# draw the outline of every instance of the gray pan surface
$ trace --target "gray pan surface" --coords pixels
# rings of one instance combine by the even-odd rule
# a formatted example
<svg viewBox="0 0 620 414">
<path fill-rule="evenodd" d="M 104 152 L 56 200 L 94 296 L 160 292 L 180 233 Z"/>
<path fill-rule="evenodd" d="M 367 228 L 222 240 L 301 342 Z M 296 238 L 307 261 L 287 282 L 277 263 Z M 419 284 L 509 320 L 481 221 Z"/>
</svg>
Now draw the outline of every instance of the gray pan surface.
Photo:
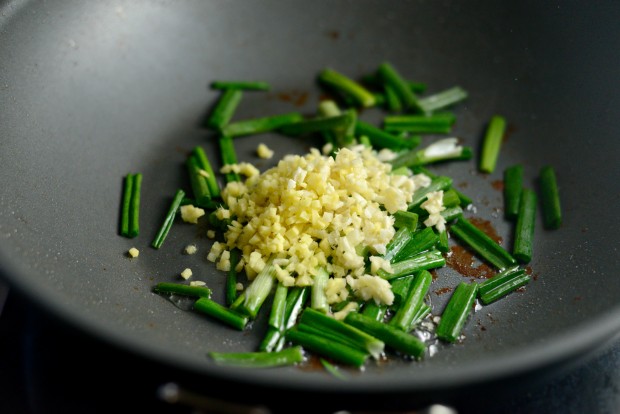
<svg viewBox="0 0 620 414">
<path fill-rule="evenodd" d="M 97 337 L 148 358 L 197 374 L 286 389 L 333 392 L 422 392 L 502 379 L 585 353 L 620 329 L 620 260 L 617 237 L 620 136 L 620 8 L 617 3 L 460 2 L 286 1 L 237 2 L 187 1 L 0 2 L 0 268 L 4 279 L 55 315 Z M 216 160 L 214 134 L 204 128 L 204 119 L 217 95 L 207 87 L 215 79 L 267 80 L 273 87 L 270 93 L 246 93 L 235 119 L 295 111 L 313 114 L 321 94 L 313 79 L 321 68 L 332 67 L 355 78 L 372 71 L 381 61 L 389 61 L 410 78 L 427 83 L 430 93 L 458 84 L 470 92 L 469 100 L 456 108 L 455 134 L 476 149 L 488 118 L 503 113 L 510 125 L 496 172 L 488 176 L 476 173 L 476 160 L 437 166 L 435 170 L 452 176 L 475 201 L 478 216 L 489 220 L 509 247 L 512 227 L 501 216 L 502 198 L 495 185 L 507 165 L 523 163 L 528 186 L 534 187 L 538 168 L 551 163 L 557 171 L 565 217 L 564 224 L 558 231 L 544 231 L 538 215 L 534 257 L 530 265 L 535 279 L 525 290 L 476 312 L 465 328 L 466 341 L 440 348 L 435 355 L 418 362 L 392 360 L 351 375 L 351 381 L 342 382 L 320 370 L 289 368 L 270 370 L 240 370 L 214 366 L 205 352 L 255 350 L 263 331 L 260 318 L 250 331 L 239 333 L 191 312 L 184 312 L 150 291 L 155 282 L 176 280 L 186 266 L 215 290 L 215 298 L 222 301 L 223 275 L 204 259 L 210 244 L 202 227 L 176 223 L 160 251 L 149 247 L 176 188 L 188 188 L 183 164 L 187 151 L 201 143 Z M 235 141 L 239 157 L 267 168 L 285 153 L 304 151 L 319 142 L 267 135 Z M 133 170 L 144 173 L 140 236 L 130 241 L 117 234 L 122 177 Z M 467 279 L 448 268 L 439 271 L 433 292 Z M 258 161 L 253 152 L 260 141 L 277 150 L 273 161 Z M 433 294 L 434 313 L 440 313 L 449 294 Z M 196 243 L 200 253 L 189 257 L 181 252 L 188 243 Z M 131 261 L 125 254 L 132 245 L 140 249 L 140 257 Z M 364 118 L 378 122 L 379 112 L 367 111 Z"/>
</svg>

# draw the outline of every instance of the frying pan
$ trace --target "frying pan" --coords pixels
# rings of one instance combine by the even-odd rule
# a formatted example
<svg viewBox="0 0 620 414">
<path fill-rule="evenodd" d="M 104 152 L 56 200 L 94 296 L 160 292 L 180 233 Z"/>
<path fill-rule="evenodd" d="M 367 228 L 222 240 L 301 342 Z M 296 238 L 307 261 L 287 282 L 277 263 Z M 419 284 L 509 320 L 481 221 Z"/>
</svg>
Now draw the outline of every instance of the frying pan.
<svg viewBox="0 0 620 414">
<path fill-rule="evenodd" d="M 13 288 L 62 321 L 123 350 L 212 385 L 200 392 L 218 392 L 220 383 L 243 386 L 249 400 L 258 388 L 265 400 L 280 393 L 328 395 L 331 399 L 308 399 L 309 406 L 341 401 L 374 409 L 387 404 L 382 396 L 400 396 L 390 404 L 409 408 L 458 395 L 482 385 L 499 384 L 556 367 L 585 354 L 614 336 L 620 327 L 617 192 L 620 176 L 615 159 L 620 152 L 620 83 L 616 81 L 620 62 L 620 9 L 616 3 L 469 2 L 287 1 L 235 2 L 213 1 L 115 1 L 91 2 L 1 1 L 0 8 L 0 260 L 2 276 Z M 502 147 L 496 173 L 479 175 L 475 160 L 435 166 L 436 171 L 452 176 L 475 201 L 477 216 L 487 219 L 509 247 L 513 229 L 501 216 L 501 193 L 493 186 L 507 165 L 523 163 L 527 185 L 535 188 L 539 168 L 550 163 L 557 171 L 564 214 L 564 225 L 554 232 L 543 229 L 538 215 L 531 268 L 535 279 L 522 291 L 477 311 L 467 323 L 462 344 L 440 346 L 436 354 L 421 361 L 392 360 L 367 367 L 344 382 L 319 370 L 299 369 L 246 370 L 215 366 L 205 352 L 255 350 L 263 332 L 260 317 L 251 330 L 239 333 L 193 312 L 184 312 L 150 291 L 157 281 L 173 281 L 186 266 L 215 290 L 215 300 L 223 300 L 223 276 L 204 259 L 210 242 L 202 227 L 176 223 L 160 251 L 149 248 L 176 188 L 188 188 L 183 163 L 188 150 L 200 144 L 217 160 L 214 135 L 204 127 L 204 119 L 218 94 L 207 86 L 214 80 L 263 80 L 273 85 L 269 93 L 246 93 L 235 117 L 241 119 L 294 111 L 312 114 L 322 93 L 314 80 L 319 70 L 329 66 L 356 78 L 374 70 L 381 61 L 389 61 L 409 78 L 426 83 L 432 93 L 458 84 L 469 92 L 469 99 L 457 107 L 454 134 L 477 149 L 487 120 L 496 113 L 506 116 L 510 132 Z M 140 235 L 131 241 L 117 235 L 122 176 L 134 170 L 144 173 Z M 286 153 L 305 151 L 319 141 L 268 135 L 235 140 L 239 159 L 258 162 L 253 153 L 259 141 L 276 150 L 274 160 L 257 163 L 262 171 Z M 432 292 L 454 285 L 464 277 L 448 268 L 440 270 Z M 434 313 L 440 313 L 449 295 L 432 294 Z M 181 253 L 188 243 L 196 243 L 200 253 L 189 257 Z M 135 245 L 142 254 L 130 261 L 124 252 Z M 378 113 L 363 113 L 369 121 L 378 121 Z"/>
</svg>

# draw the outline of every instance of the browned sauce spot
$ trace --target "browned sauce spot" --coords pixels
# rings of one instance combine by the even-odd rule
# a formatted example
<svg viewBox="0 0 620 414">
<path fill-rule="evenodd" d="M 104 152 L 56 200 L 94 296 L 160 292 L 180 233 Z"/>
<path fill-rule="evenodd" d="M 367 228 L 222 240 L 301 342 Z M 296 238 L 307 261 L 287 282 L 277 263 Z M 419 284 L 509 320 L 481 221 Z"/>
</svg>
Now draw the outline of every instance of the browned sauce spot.
<svg viewBox="0 0 620 414">
<path fill-rule="evenodd" d="M 430 270 L 429 271 L 430 275 L 431 274 L 433 282 L 435 280 L 437 280 L 438 276 L 437 271 L 436 269 L 432 269 Z"/>
<path fill-rule="evenodd" d="M 477 260 L 472 252 L 463 247 L 458 245 L 451 246 L 451 254 L 447 256 L 446 263 L 447 265 L 459 273 L 464 276 L 476 278 L 489 278 L 495 275 L 495 270 L 485 263 L 481 263 L 477 264 Z"/>
<path fill-rule="evenodd" d="M 507 124 L 505 132 L 503 137 L 502 142 L 503 143 L 507 142 L 513 133 L 517 132 L 517 129 L 515 125 L 513 124 Z"/>
<path fill-rule="evenodd" d="M 501 191 L 500 192 L 504 190 L 504 184 L 503 180 L 496 180 L 491 183 L 492 187 L 497 191 Z"/>
<path fill-rule="evenodd" d="M 336 30 L 331 30 L 326 33 L 329 38 L 333 40 L 338 40 L 340 37 L 340 32 Z"/>
<path fill-rule="evenodd" d="M 464 189 L 468 188 L 469 184 L 468 182 L 464 181 L 459 183 L 458 182 L 457 186 L 462 189 Z"/>
<path fill-rule="evenodd" d="M 295 106 L 299 107 L 304 106 L 308 99 L 308 92 L 298 91 L 292 91 L 290 92 L 282 92 L 277 94 L 276 96 L 279 100 L 293 104 Z"/>
<path fill-rule="evenodd" d="M 445 287 L 434 290 L 434 293 L 439 296 L 444 294 L 447 293 L 451 292 L 454 289 L 451 287 Z"/>
<path fill-rule="evenodd" d="M 492 239 L 499 244 L 502 244 L 503 239 L 497 232 L 490 221 L 477 217 L 468 218 L 470 222 Z"/>
</svg>

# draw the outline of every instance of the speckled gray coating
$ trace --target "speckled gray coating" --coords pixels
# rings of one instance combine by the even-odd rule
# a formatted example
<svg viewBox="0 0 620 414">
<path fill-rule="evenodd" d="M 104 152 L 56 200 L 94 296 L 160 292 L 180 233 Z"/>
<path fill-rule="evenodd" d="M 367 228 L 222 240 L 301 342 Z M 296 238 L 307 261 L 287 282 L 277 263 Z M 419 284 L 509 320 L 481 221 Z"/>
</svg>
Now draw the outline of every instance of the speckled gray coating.
<svg viewBox="0 0 620 414">
<path fill-rule="evenodd" d="M 124 349 L 200 375 L 283 389 L 337 393 L 406 393 L 416 396 L 505 379 L 552 365 L 586 352 L 620 329 L 620 259 L 617 233 L 620 138 L 620 28 L 618 3 L 541 5 L 536 2 L 357 2 L 297 1 L 230 2 L 188 1 L 0 2 L 0 271 L 3 278 L 60 318 Z M 258 321 L 249 333 L 237 333 L 194 313 L 183 312 L 149 291 L 156 282 L 173 280 L 186 266 L 216 291 L 215 298 L 221 300 L 224 278 L 205 259 L 210 242 L 196 226 L 176 224 L 160 251 L 149 247 L 175 190 L 187 186 L 183 162 L 189 149 L 201 143 L 217 161 L 214 135 L 202 126 L 217 93 L 207 87 L 212 80 L 265 80 L 273 86 L 272 92 L 246 93 L 235 117 L 239 119 L 295 111 L 312 114 L 321 95 L 313 80 L 320 69 L 330 66 L 354 77 L 368 73 L 386 59 L 410 78 L 427 83 L 429 92 L 460 84 L 471 96 L 456 109 L 455 135 L 476 149 L 487 121 L 496 112 L 507 117 L 510 133 L 502 147 L 496 172 L 487 177 L 476 172 L 475 160 L 436 167 L 436 171 L 453 176 L 460 189 L 476 200 L 477 215 L 488 219 L 509 246 L 512 227 L 501 218 L 502 193 L 493 187 L 504 167 L 518 162 L 524 164 L 526 185 L 534 187 L 538 169 L 548 163 L 556 168 L 565 216 L 564 225 L 558 231 L 543 231 L 539 214 L 534 257 L 530 265 L 536 278 L 524 291 L 480 310 L 466 326 L 464 343 L 441 348 L 435 356 L 419 362 L 388 362 L 342 382 L 319 371 L 291 369 L 244 371 L 214 366 L 205 356 L 207 350 L 252 350 L 263 332 Z M 140 236 L 130 241 L 117 235 L 122 176 L 135 170 L 144 173 Z M 256 159 L 254 150 L 260 141 L 277 151 L 274 160 L 287 153 L 304 151 L 318 142 L 267 135 L 235 140 L 239 158 L 257 163 L 262 170 L 275 162 Z M 462 277 L 447 268 L 441 270 L 432 290 L 455 285 Z M 133 245 L 142 251 L 138 259 L 129 260 L 124 254 Z M 432 295 L 436 314 L 449 295 Z M 182 255 L 184 246 L 197 243 L 198 255 Z M 307 98 L 301 107 L 285 98 L 296 94 Z M 376 122 L 380 114 L 370 110 L 361 116 Z"/>
</svg>

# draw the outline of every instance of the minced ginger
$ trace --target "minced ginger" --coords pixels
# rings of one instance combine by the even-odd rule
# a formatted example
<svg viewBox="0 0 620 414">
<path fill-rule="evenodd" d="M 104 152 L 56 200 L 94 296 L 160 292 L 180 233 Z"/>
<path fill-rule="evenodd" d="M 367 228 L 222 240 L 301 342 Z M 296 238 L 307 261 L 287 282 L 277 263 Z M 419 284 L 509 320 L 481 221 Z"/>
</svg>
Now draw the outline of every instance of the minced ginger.
<svg viewBox="0 0 620 414">
<path fill-rule="evenodd" d="M 305 155 L 287 155 L 276 166 L 260 174 L 246 171 L 247 180 L 228 183 L 221 193 L 226 207 L 215 213 L 218 218 L 233 218 L 221 242 L 215 242 L 207 258 L 221 269 L 230 269 L 229 252 L 236 247 L 243 253 L 237 270 L 244 270 L 251 281 L 271 259 L 274 265 L 276 278 L 286 286 L 311 286 L 318 268 L 324 267 L 331 276 L 326 288 L 328 302 L 333 304 L 347 298 L 348 286 L 360 298 L 390 305 L 394 298 L 389 282 L 375 275 L 379 269 L 391 272 L 390 263 L 380 257 L 395 234 L 393 213 L 399 210 L 406 210 L 414 190 L 431 182 L 425 175 L 390 175 L 391 165 L 378 159 L 376 151 L 363 146 L 340 149 L 334 157 L 323 155 L 315 148 Z M 366 251 L 372 265 L 367 275 L 364 258 Z M 243 170 L 227 166 L 229 170 Z"/>
</svg>

